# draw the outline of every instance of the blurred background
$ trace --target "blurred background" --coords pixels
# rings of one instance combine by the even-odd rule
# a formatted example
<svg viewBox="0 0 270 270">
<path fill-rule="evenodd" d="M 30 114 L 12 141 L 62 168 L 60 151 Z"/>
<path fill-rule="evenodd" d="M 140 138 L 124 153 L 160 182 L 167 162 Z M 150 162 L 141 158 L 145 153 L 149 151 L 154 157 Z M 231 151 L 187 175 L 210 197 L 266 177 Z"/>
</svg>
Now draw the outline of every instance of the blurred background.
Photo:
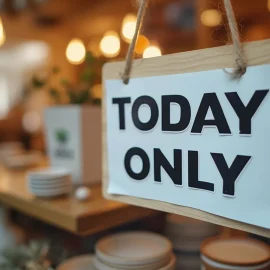
<svg viewBox="0 0 270 270">
<path fill-rule="evenodd" d="M 64 78 L 76 84 L 79 80 L 85 65 L 86 51 L 91 52 L 92 56 L 98 59 L 102 62 L 119 60 L 124 58 L 133 33 L 136 20 L 137 0 L 101 0 L 97 1 L 81 0 L 0 0 L 0 7 L 0 123 L 0 141 L 15 140 L 23 140 L 29 147 L 44 149 L 44 144 L 42 138 L 42 120 L 40 116 L 44 107 L 50 103 L 50 99 L 43 90 L 28 94 L 32 84 L 31 79 L 35 73 L 44 76 L 54 67 L 58 67 L 60 71 L 60 79 Z M 154 0 L 150 1 L 143 28 L 137 44 L 135 57 L 140 58 L 224 45 L 230 42 L 227 33 L 226 18 L 221 0 Z M 270 38 L 270 0 L 232 0 L 239 25 L 242 41 L 251 41 Z M 96 72 L 91 84 L 91 89 L 98 98 L 102 98 L 101 89 L 100 67 Z M 57 84 L 59 79 L 51 79 Z"/>
<path fill-rule="evenodd" d="M 54 241 L 52 246 L 56 249 L 65 247 L 72 250 L 72 254 L 94 251 L 94 244 L 99 237 L 109 233 L 104 231 L 104 223 L 112 232 L 130 229 L 146 229 L 164 233 L 164 227 L 175 223 L 188 229 L 194 221 L 175 221 L 172 217 L 168 219 L 164 213 L 144 213 L 142 209 L 137 217 L 155 216 L 137 222 L 131 215 L 140 211 L 132 209 L 117 215 L 111 210 L 113 203 L 103 200 L 99 186 L 90 204 L 80 204 L 71 197 L 50 203 L 39 200 L 29 194 L 26 188 L 25 175 L 21 176 L 13 167 L 39 163 L 35 155 L 9 161 L 13 168 L 3 169 L 3 159 L 7 154 L 8 142 L 20 143 L 27 152 L 37 151 L 46 157 L 45 128 L 43 113 L 45 108 L 52 105 L 77 104 L 101 105 L 102 99 L 101 70 L 105 62 L 123 60 L 134 33 L 136 22 L 136 16 L 139 0 L 0 0 L 0 153 L 0 184 L 1 202 L 7 202 L 7 207 L 0 207 L 0 250 L 14 243 L 25 243 L 29 239 L 42 237 Z M 231 43 L 223 4 L 223 0 L 150 0 L 143 26 L 135 48 L 135 58 L 148 58 L 168 54 L 225 45 Z M 231 0 L 238 21 L 241 39 L 244 42 L 260 40 L 270 38 L 270 0 Z M 89 215 L 89 220 L 97 217 L 96 211 L 100 210 L 100 216 L 105 213 L 99 220 L 97 235 L 86 235 L 85 230 L 82 237 L 58 228 L 66 228 L 66 214 L 70 211 L 72 215 L 78 210 L 78 219 Z M 195 258 L 187 259 L 187 265 L 190 261 L 196 265 L 179 269 L 198 269 L 200 244 L 203 239 L 216 233 L 217 227 L 212 228 L 209 223 L 210 233 L 191 240 L 180 235 L 179 242 L 195 244 Z M 50 207 L 54 210 L 56 204 L 58 207 L 54 218 L 61 212 L 64 216 L 63 225 L 54 227 L 56 223 L 50 215 L 46 216 Z M 247 235 L 246 233 L 218 227 L 220 232 L 226 235 Z M 56 258 L 55 266 L 60 263 L 62 258 L 57 251 L 52 251 Z M 37 205 L 44 208 L 45 218 L 35 210 Z M 173 233 L 167 235 L 172 242 L 178 240 Z M 201 231 L 201 222 L 194 224 L 196 231 Z M 35 217 L 41 217 L 43 221 L 48 219 L 52 225 L 45 224 Z M 186 243 L 178 250 L 186 252 Z M 14 206 L 17 199 L 17 206 L 10 210 L 9 205 Z M 27 215 L 20 212 L 25 207 Z M 87 229 L 91 222 L 83 224 Z M 62 133 L 62 142 L 65 143 L 65 137 Z M 92 201 L 98 210 L 91 206 Z M 116 229 L 115 224 L 122 225 Z M 21 162 L 29 160 L 28 164 Z M 133 224 L 124 224 L 133 221 Z M 269 244 L 269 240 L 263 240 Z M 100 139 L 100 134 L 96 136 Z"/>
</svg>

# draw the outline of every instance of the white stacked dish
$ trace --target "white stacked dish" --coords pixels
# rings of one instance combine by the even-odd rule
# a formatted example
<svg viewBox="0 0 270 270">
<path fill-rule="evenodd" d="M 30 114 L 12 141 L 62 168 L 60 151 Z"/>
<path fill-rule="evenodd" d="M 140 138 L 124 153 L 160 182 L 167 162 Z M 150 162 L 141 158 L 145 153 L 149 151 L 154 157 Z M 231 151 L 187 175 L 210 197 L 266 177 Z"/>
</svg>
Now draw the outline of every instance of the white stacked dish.
<svg viewBox="0 0 270 270">
<path fill-rule="evenodd" d="M 96 256 L 94 263 L 97 270 L 113 270 L 122 269 L 129 270 L 127 269 L 138 270 L 174 270 L 176 261 L 172 251 L 172 245 L 165 237 L 154 233 L 146 232 L 130 232 L 126 233 L 121 233 L 109 236 L 102 239 L 96 244 Z"/>
<path fill-rule="evenodd" d="M 88 255 L 83 255 L 81 256 L 80 256 L 69 259 L 59 266 L 58 266 L 57 270 L 96 270 L 95 266 L 94 265 L 94 256 Z"/>
<path fill-rule="evenodd" d="M 174 250 L 185 252 L 199 252 L 201 243 L 205 238 L 211 237 L 217 235 L 220 229 L 216 225 L 198 220 L 181 216 L 171 214 L 167 216 L 166 225 L 166 235 L 172 243 Z"/>
<path fill-rule="evenodd" d="M 48 168 L 40 170 L 33 171 L 28 174 L 28 188 L 29 192 L 38 197 L 53 197 L 68 194 L 72 191 L 72 186 L 71 175 L 69 171 L 65 169 L 61 168 Z"/>
<path fill-rule="evenodd" d="M 200 248 L 201 244 L 206 238 L 211 237 L 217 235 L 219 231 L 219 227 L 213 224 L 212 224 L 198 220 L 172 214 L 167 216 L 165 233 L 168 238 L 172 243 L 177 259 L 177 269 L 191 270 L 195 270 L 200 269 Z"/>
<path fill-rule="evenodd" d="M 200 269 L 201 263 L 200 255 L 196 253 L 176 253 L 176 269 L 183 270 L 196 270 Z"/>
</svg>

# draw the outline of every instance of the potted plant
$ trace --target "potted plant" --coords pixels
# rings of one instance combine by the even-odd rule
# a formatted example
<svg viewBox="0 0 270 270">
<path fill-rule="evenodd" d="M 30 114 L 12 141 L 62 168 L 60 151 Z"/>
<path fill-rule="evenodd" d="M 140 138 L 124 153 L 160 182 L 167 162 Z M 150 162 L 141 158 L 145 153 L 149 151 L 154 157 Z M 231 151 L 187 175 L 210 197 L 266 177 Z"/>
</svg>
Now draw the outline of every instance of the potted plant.
<svg viewBox="0 0 270 270">
<path fill-rule="evenodd" d="M 1 252 L 0 261 L 0 269 L 3 270 L 53 270 L 50 262 L 48 259 L 49 247 L 47 243 L 42 242 L 32 241 L 29 245 L 25 246 L 21 246 L 12 248 L 7 248 Z"/>
<path fill-rule="evenodd" d="M 60 70 L 57 68 L 53 68 L 48 76 L 44 79 L 34 75 L 32 80 L 33 88 L 39 90 L 43 89 L 48 92 L 54 105 L 45 110 L 45 128 L 47 151 L 51 165 L 65 167 L 71 170 L 74 184 L 78 185 L 93 184 L 100 182 L 101 178 L 101 117 L 100 98 L 96 97 L 93 88 L 97 74 L 101 68 L 102 63 L 88 52 L 85 61 L 85 66 L 80 76 L 79 84 L 74 85 L 66 79 L 60 79 L 58 88 L 52 85 L 52 80 L 59 76 Z"/>
</svg>

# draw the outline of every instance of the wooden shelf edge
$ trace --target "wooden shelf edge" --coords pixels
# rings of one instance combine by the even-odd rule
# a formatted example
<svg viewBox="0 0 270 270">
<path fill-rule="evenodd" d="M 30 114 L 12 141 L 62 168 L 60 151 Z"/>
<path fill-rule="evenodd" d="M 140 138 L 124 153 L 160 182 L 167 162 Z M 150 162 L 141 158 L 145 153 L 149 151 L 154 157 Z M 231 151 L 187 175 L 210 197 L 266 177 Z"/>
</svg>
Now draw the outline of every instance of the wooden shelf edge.
<svg viewBox="0 0 270 270">
<path fill-rule="evenodd" d="M 117 201 L 129 204 L 152 209 L 166 212 L 174 214 L 181 215 L 216 224 L 222 226 L 247 232 L 270 238 L 270 229 L 268 229 L 248 224 L 226 218 L 209 213 L 199 210 L 187 207 L 172 204 L 164 202 L 133 197 L 132 196 L 112 195 L 108 194 L 104 192 L 103 194 L 106 199 Z"/>
<path fill-rule="evenodd" d="M 78 219 L 77 224 L 77 230 L 78 234 L 82 236 L 96 233 L 111 228 L 115 227 L 135 221 L 144 218 L 155 215 L 158 212 L 152 209 L 139 207 L 130 205 L 125 205 L 127 206 L 120 209 L 116 209 L 105 214 L 101 213 L 90 217 L 86 217 Z"/>
<path fill-rule="evenodd" d="M 1 193 L 0 198 L 0 202 L 7 206 L 22 212 L 23 213 L 31 216 L 45 222 L 49 224 L 66 230 L 73 233 L 77 233 L 76 230 L 76 220 L 57 212 L 47 209 L 43 206 L 36 204 L 30 203 L 19 198 L 11 197 L 9 195 L 5 195 L 5 193 Z"/>
</svg>

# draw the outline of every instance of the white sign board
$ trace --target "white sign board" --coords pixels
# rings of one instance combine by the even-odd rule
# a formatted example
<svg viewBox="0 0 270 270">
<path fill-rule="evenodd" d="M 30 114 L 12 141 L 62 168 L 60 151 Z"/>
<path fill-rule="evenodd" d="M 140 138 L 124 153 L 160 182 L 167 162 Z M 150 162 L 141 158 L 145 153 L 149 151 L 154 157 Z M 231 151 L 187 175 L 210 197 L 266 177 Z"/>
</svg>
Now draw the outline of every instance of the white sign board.
<svg viewBox="0 0 270 270">
<path fill-rule="evenodd" d="M 106 113 L 107 125 L 109 194 L 126 195 L 172 203 L 178 205 L 190 207 L 235 220 L 270 229 L 270 75 L 270 65 L 249 67 L 246 74 L 239 81 L 230 79 L 229 75 L 221 69 L 201 72 L 131 79 L 127 86 L 120 80 L 106 80 Z"/>
</svg>

